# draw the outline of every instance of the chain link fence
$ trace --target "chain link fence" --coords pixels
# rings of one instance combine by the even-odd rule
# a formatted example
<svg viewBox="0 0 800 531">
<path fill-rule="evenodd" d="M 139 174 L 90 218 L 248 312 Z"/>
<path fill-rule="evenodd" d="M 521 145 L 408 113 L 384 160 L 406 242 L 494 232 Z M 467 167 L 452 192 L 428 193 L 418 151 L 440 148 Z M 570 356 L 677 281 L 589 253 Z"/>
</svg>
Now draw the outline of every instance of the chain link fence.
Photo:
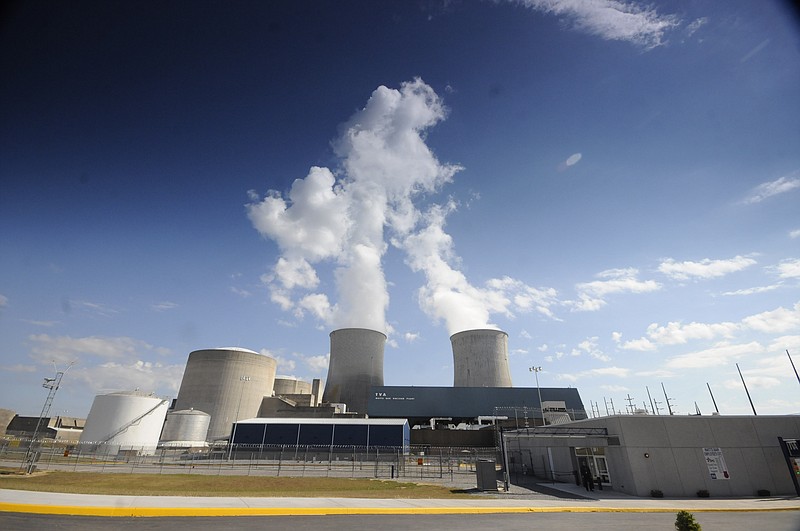
<svg viewBox="0 0 800 531">
<path fill-rule="evenodd" d="M 77 472 L 236 475 L 300 477 L 373 478 L 469 485 L 475 483 L 476 465 L 479 460 L 501 461 L 495 448 L 484 448 L 412 446 L 405 449 L 394 447 L 259 445 L 214 446 L 200 450 L 125 446 L 125 448 L 70 444 L 56 441 L 38 441 L 32 445 L 29 439 L 8 438 L 0 440 L 0 466 L 21 471 L 73 471 Z"/>
</svg>

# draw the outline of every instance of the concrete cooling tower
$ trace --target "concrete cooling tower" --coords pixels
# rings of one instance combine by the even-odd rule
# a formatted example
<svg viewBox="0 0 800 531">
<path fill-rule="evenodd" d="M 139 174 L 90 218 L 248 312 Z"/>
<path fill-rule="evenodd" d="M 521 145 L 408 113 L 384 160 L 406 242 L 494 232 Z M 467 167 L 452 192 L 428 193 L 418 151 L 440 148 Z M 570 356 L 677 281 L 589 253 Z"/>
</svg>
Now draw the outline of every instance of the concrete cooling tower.
<svg viewBox="0 0 800 531">
<path fill-rule="evenodd" d="M 489 329 L 466 330 L 452 335 L 451 339 L 454 361 L 454 387 L 512 387 L 508 361 L 508 334 L 502 331 Z"/>
<path fill-rule="evenodd" d="M 277 361 L 272 358 L 247 349 L 231 347 L 192 351 L 189 356 L 175 405 L 175 411 L 194 409 L 208 413 L 211 417 L 206 437 L 208 441 L 229 437 L 234 421 L 257 416 L 263 396 L 271 396 L 276 372 Z"/>
<path fill-rule="evenodd" d="M 383 368 L 385 343 L 387 338 L 385 334 L 373 330 L 357 328 L 338 329 L 330 333 L 330 359 L 327 379 L 323 395 L 323 403 L 346 403 L 348 411 L 355 411 L 363 414 L 367 412 L 367 405 L 371 386 L 382 386 L 384 382 Z"/>
</svg>

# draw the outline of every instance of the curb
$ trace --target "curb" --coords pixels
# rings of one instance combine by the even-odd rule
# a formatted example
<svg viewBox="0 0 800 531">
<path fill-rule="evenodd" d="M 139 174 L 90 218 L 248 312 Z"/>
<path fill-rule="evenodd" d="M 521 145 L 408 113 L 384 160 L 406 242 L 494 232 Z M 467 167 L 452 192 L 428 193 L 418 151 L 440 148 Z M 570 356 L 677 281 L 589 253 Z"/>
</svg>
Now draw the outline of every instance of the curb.
<svg viewBox="0 0 800 531">
<path fill-rule="evenodd" d="M 358 515 L 433 515 L 456 514 L 549 513 L 674 513 L 686 508 L 653 508 L 551 507 L 431 507 L 399 508 L 343 507 L 297 508 L 285 507 L 281 508 L 255 507 L 115 507 L 89 506 L 64 506 L 29 504 L 0 503 L 0 513 L 6 512 L 54 515 L 67 515 L 113 517 L 168 517 L 295 516 Z M 691 512 L 757 512 L 800 511 L 800 507 L 786 507 L 782 508 L 692 508 Z"/>
</svg>

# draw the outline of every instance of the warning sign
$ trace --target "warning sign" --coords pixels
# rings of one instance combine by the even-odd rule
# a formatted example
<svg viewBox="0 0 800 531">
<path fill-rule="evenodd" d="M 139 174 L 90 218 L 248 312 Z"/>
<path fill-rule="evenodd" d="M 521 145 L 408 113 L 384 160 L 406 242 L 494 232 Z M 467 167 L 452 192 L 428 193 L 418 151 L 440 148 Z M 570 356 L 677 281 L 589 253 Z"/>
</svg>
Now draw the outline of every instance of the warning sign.
<svg viewBox="0 0 800 531">
<path fill-rule="evenodd" d="M 712 480 L 725 480 L 730 479 L 730 475 L 724 460 L 722 452 L 720 448 L 703 448 L 704 458 Z"/>
</svg>

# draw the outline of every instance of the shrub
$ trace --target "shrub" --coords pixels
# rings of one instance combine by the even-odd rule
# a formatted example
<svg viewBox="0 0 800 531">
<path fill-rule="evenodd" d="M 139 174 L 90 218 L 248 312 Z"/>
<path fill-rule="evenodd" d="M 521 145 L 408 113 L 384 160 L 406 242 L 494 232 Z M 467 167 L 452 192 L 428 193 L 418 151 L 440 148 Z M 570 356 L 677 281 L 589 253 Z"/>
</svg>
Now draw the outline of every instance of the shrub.
<svg viewBox="0 0 800 531">
<path fill-rule="evenodd" d="M 675 523 L 675 527 L 677 531 L 702 531 L 700 524 L 695 521 L 693 514 L 687 511 L 683 510 L 678 512 Z"/>
<path fill-rule="evenodd" d="M 710 497 L 710 494 L 708 490 L 704 489 L 701 489 L 697 491 L 697 496 L 701 498 L 706 498 Z"/>
<path fill-rule="evenodd" d="M 657 489 L 653 489 L 652 491 L 651 489 L 651 497 L 656 498 L 663 498 L 664 496 L 662 491 Z"/>
<path fill-rule="evenodd" d="M 769 497 L 771 496 L 771 492 L 769 490 L 765 489 L 760 489 L 757 491 L 757 495 L 760 497 Z"/>
</svg>

